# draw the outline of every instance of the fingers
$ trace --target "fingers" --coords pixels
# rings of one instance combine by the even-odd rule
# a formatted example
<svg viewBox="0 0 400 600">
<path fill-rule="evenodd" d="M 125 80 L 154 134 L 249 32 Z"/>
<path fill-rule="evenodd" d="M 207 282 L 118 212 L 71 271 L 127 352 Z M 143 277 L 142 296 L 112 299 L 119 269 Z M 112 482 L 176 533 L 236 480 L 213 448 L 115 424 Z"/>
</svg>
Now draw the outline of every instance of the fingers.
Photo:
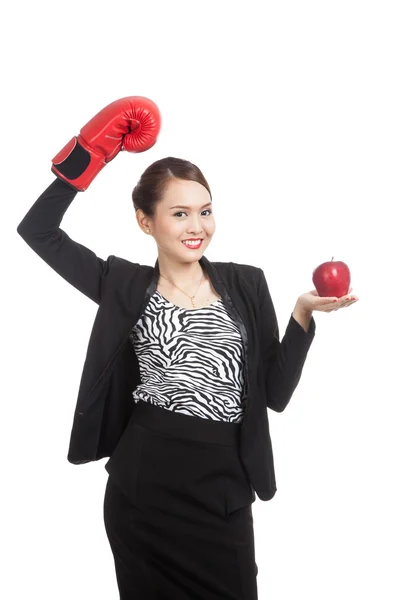
<svg viewBox="0 0 400 600">
<path fill-rule="evenodd" d="M 334 303 L 334 305 L 326 312 L 336 311 L 340 309 L 341 308 L 345 308 L 358 301 L 358 298 L 354 297 L 353 297 L 342 300 L 343 301 L 337 300 L 339 301 Z"/>
</svg>

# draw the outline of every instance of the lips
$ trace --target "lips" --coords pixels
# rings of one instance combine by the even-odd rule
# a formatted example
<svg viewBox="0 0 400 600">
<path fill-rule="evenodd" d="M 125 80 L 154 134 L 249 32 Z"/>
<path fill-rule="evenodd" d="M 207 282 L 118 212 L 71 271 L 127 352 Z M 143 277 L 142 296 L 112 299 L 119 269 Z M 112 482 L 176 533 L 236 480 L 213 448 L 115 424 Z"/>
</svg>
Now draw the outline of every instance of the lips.
<svg viewBox="0 0 400 600">
<path fill-rule="evenodd" d="M 203 240 L 201 239 L 200 239 L 195 243 L 185 243 L 186 240 L 182 241 L 182 244 L 185 245 L 186 248 L 193 249 L 198 249 L 201 245 Z"/>
</svg>

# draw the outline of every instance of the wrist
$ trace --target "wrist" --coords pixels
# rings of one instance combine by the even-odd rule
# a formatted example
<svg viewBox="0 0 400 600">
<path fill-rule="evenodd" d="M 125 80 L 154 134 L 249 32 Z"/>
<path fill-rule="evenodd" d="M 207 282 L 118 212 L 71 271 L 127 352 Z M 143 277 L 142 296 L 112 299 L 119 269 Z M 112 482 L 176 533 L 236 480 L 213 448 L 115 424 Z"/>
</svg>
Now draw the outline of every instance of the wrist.
<svg viewBox="0 0 400 600">
<path fill-rule="evenodd" d="M 312 311 L 304 309 L 297 301 L 295 307 L 292 313 L 293 318 L 300 324 L 307 334 L 309 328 L 312 317 Z"/>
<path fill-rule="evenodd" d="M 303 306 L 299 300 L 298 299 L 295 306 L 295 310 L 305 315 L 312 315 L 313 311 L 312 309 L 307 309 Z"/>
</svg>

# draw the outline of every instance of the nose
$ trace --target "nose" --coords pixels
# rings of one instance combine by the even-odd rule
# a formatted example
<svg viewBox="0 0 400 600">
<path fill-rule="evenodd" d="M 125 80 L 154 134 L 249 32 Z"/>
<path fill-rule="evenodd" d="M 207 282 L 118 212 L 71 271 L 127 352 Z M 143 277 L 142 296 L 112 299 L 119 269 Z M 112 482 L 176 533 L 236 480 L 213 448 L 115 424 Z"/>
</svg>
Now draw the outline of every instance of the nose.
<svg viewBox="0 0 400 600">
<path fill-rule="evenodd" d="M 190 227 L 188 227 L 188 232 L 194 237 L 197 235 L 201 235 L 203 231 L 203 229 L 201 223 L 196 220 L 192 221 L 191 221 Z"/>
</svg>

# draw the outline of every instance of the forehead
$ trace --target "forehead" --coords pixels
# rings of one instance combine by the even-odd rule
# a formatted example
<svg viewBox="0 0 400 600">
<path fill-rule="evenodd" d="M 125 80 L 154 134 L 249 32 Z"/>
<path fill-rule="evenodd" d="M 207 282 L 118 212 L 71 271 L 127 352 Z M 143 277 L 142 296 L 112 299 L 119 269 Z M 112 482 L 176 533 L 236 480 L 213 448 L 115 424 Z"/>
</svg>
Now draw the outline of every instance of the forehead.
<svg viewBox="0 0 400 600">
<path fill-rule="evenodd" d="M 196 208 L 200 208 L 206 204 L 211 203 L 210 195 L 207 189 L 200 183 L 193 181 L 172 179 L 168 183 L 162 201 L 163 207 L 169 210 L 177 207 Z"/>
</svg>

